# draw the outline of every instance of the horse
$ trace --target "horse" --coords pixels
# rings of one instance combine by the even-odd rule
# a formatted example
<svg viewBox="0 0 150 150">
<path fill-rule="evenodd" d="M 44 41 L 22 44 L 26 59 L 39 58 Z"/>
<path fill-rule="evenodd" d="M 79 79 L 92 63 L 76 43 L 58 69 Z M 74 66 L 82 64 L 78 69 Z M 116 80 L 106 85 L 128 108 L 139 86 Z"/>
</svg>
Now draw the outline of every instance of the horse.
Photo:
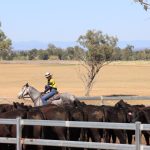
<svg viewBox="0 0 150 150">
<path fill-rule="evenodd" d="M 31 86 L 27 83 L 22 87 L 21 91 L 18 94 L 18 98 L 21 99 L 27 98 L 26 96 L 28 95 L 31 99 L 33 102 L 35 107 L 38 106 L 42 106 L 43 104 L 41 97 L 41 92 L 38 91 L 38 90 Z M 71 105 L 75 105 L 77 101 L 77 104 L 79 100 L 73 95 L 68 93 L 59 93 L 59 98 L 55 100 L 56 99 L 51 99 L 51 97 L 48 101 L 47 99 L 47 103 L 49 103 L 54 104 L 58 106 L 62 106 L 66 104 Z"/>
</svg>

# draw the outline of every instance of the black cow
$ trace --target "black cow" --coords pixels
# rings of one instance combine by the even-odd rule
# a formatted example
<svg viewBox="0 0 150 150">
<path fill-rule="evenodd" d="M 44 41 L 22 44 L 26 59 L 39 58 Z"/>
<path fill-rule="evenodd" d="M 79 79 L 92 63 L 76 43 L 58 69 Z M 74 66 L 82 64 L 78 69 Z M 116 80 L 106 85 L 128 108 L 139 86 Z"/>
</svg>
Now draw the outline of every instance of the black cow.
<svg viewBox="0 0 150 150">
<path fill-rule="evenodd" d="M 69 120 L 69 116 L 67 112 L 66 112 L 64 108 L 51 104 L 47 104 L 49 105 L 39 106 L 41 107 L 35 107 L 31 109 L 39 109 L 42 113 L 43 114 L 45 119 L 48 120 L 60 120 L 65 121 Z M 67 140 L 67 134 L 68 128 L 64 127 L 60 127 L 56 126 L 48 127 L 49 126 L 45 127 L 44 128 L 44 138 L 48 139 L 59 140 Z M 52 150 L 54 149 L 55 150 L 55 149 L 60 150 L 58 149 L 63 150 L 67 149 L 64 147 L 52 147 L 52 146 L 49 148 L 48 146 L 47 148 Z"/>
<path fill-rule="evenodd" d="M 131 105 L 127 103 L 121 99 L 120 101 L 115 104 L 115 107 L 119 109 L 122 109 L 122 112 L 123 110 L 126 117 L 126 123 L 131 123 L 133 118 L 133 114 L 136 113 L 145 107 L 144 105 Z M 126 130 L 128 139 L 128 143 L 131 144 L 132 142 L 132 138 L 134 134 L 135 136 L 135 131 L 130 130 Z"/>
<path fill-rule="evenodd" d="M 22 138 L 29 138 L 39 139 L 43 138 L 42 139 L 44 138 L 43 133 L 44 127 L 39 125 L 33 126 L 28 126 L 30 125 L 26 126 L 25 125 L 25 129 L 24 127 Z M 38 110 L 31 110 L 27 112 L 27 119 L 40 120 L 45 120 L 45 118 L 43 114 L 40 110 L 36 109 Z M 22 145 L 25 147 L 22 147 L 26 150 L 43 150 L 44 148 L 44 146 L 40 145 Z"/>
<path fill-rule="evenodd" d="M 16 136 L 16 125 L 0 125 L 0 132 L 2 137 L 6 136 L 7 137 L 11 137 L 15 138 Z M 20 117 L 24 119 L 28 118 L 27 117 L 27 115 L 26 111 L 14 110 L 16 111 L 11 111 L 0 114 L 0 118 L 13 119 L 17 119 L 15 118 Z M 14 150 L 15 149 L 15 145 L 7 144 L 0 144 L 2 148 L 0 149 L 2 150 L 6 150 L 11 147 L 11 150 Z M 24 131 L 24 128 L 23 129 Z"/>
<path fill-rule="evenodd" d="M 82 111 L 81 107 L 76 106 L 76 107 L 72 105 L 65 104 L 64 106 L 63 104 L 63 108 L 65 109 L 69 116 L 69 121 L 85 121 L 83 109 Z M 79 128 L 73 127 L 69 127 L 68 129 L 67 138 L 68 140 L 73 141 L 85 141 L 85 134 L 86 132 L 85 128 Z M 83 150 L 83 148 L 68 148 L 71 150 Z"/>
<path fill-rule="evenodd" d="M 10 132 L 9 128 L 5 125 L 0 125 L 0 137 L 10 137 Z M 4 144 L 0 143 L 0 150 L 7 150 L 9 146 L 9 144 Z"/>
<path fill-rule="evenodd" d="M 16 103 L 15 106 L 18 109 L 27 110 L 31 117 L 30 119 L 39 119 L 35 117 L 40 117 L 34 112 L 40 112 L 44 119 L 45 120 L 69 120 L 69 116 L 68 114 L 63 107 L 60 107 L 53 104 L 43 105 L 45 106 L 33 107 L 24 105 Z M 67 138 L 67 128 L 63 127 L 52 126 L 48 126 L 44 127 L 38 126 L 38 128 L 36 127 L 35 126 L 33 132 L 33 137 L 39 138 L 40 136 L 40 132 L 42 129 L 42 138 L 49 139 L 58 140 L 66 140 Z M 67 149 L 64 147 L 52 147 L 51 145 L 50 149 L 52 150 Z M 48 148 L 49 150 L 49 146 L 45 147 L 44 146 L 44 150 Z M 33 116 L 30 114 L 35 113 L 35 116 Z M 37 131 L 39 132 L 36 132 Z"/>
<path fill-rule="evenodd" d="M 150 107 L 146 107 L 144 108 L 137 113 L 136 112 L 133 116 L 132 122 L 140 121 L 141 123 L 146 124 L 150 124 Z M 147 146 L 148 145 L 150 145 L 150 131 L 144 131 L 142 132 L 145 138 Z"/>
<path fill-rule="evenodd" d="M 103 106 L 104 114 L 105 118 L 105 122 L 120 123 L 125 123 L 126 121 L 126 116 L 124 110 L 122 109 L 110 106 Z M 117 142 L 115 140 L 117 139 L 114 137 L 118 137 L 118 138 L 120 142 L 120 143 L 125 144 L 126 142 L 126 134 L 125 130 L 115 129 L 114 130 L 110 129 L 111 130 L 106 130 L 105 136 L 105 140 L 106 142 L 110 142 L 111 135 L 112 137 L 113 143 Z"/>
<path fill-rule="evenodd" d="M 0 113 L 1 113 L 14 110 L 14 108 L 12 104 L 0 104 Z"/>
<path fill-rule="evenodd" d="M 85 121 L 94 122 L 104 122 L 104 114 L 103 110 L 99 107 L 101 106 L 89 105 L 85 105 L 81 108 L 83 109 Z M 94 142 L 100 142 L 102 140 L 103 136 L 103 129 L 93 128 L 88 128 L 87 130 L 86 128 L 88 141 L 91 139 Z"/>
</svg>

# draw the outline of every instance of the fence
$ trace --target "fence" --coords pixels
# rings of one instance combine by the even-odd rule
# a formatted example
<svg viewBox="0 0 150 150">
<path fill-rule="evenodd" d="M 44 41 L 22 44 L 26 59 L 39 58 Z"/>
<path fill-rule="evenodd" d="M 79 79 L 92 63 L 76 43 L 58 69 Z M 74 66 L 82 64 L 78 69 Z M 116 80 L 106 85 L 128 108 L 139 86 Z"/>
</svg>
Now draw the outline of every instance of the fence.
<svg viewBox="0 0 150 150">
<path fill-rule="evenodd" d="M 48 120 L 31 120 L 18 118 L 16 119 L 0 119 L 0 124 L 12 124 L 16 125 L 16 130 L 17 134 L 16 138 L 11 138 L 1 137 L 0 139 L 0 143 L 9 143 L 18 145 L 16 150 L 21 150 L 22 148 L 22 144 L 33 145 L 53 146 L 66 147 L 85 148 L 102 149 L 121 150 L 129 150 L 127 149 L 134 150 L 149 150 L 150 148 L 150 146 L 142 145 L 141 142 L 141 131 L 146 130 L 150 130 L 150 125 L 148 124 L 142 124 L 139 122 L 134 123 L 136 124 L 130 123 L 116 123 L 96 122 L 86 122 L 68 121 Z M 21 133 L 22 131 L 22 125 L 32 125 L 51 126 L 71 127 L 84 128 L 95 128 L 114 129 L 120 129 L 131 130 L 135 130 L 135 144 L 130 145 L 128 144 L 120 144 L 104 143 L 92 142 L 70 141 L 54 140 L 34 139 L 22 139 Z"/>
<path fill-rule="evenodd" d="M 16 144 L 17 146 L 16 150 L 21 150 L 22 148 L 22 144 L 33 145 L 54 146 L 64 147 L 87 148 L 100 149 L 121 150 L 149 150 L 150 146 L 142 145 L 141 142 L 141 132 L 145 130 L 150 132 L 150 125 L 148 124 L 142 124 L 139 122 L 134 123 L 136 124 L 120 123 L 116 123 L 96 122 L 84 122 L 68 121 L 48 120 L 30 120 L 18 118 L 16 119 L 0 119 L 0 124 L 9 124 L 16 125 L 16 138 L 12 138 L 0 137 L 0 143 L 5 143 Z M 130 145 L 128 144 L 117 144 L 107 143 L 89 142 L 69 141 L 55 140 L 35 139 L 23 139 L 21 134 L 22 132 L 22 125 L 31 125 L 52 126 L 72 127 L 83 128 L 94 128 L 115 129 L 135 130 L 135 144 Z M 121 100 L 119 99 L 128 100 L 150 100 L 150 96 L 97 96 L 93 97 L 78 97 L 79 100 L 101 100 L 101 103 L 104 104 L 104 100 Z"/>
<path fill-rule="evenodd" d="M 76 97 L 80 100 L 100 100 L 102 105 L 104 104 L 104 101 L 111 100 L 112 101 L 113 99 L 113 101 L 122 99 L 125 100 L 150 100 L 150 96 L 127 96 L 121 95 L 123 96 L 92 96 L 88 97 L 90 96 L 80 97 Z"/>
</svg>

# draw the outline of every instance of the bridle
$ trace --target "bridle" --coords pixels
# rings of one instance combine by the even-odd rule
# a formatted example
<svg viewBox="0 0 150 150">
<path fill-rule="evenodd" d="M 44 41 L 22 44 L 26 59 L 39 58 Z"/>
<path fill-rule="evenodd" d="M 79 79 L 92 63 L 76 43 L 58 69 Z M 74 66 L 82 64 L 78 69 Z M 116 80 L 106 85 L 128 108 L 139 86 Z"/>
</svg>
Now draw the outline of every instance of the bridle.
<svg viewBox="0 0 150 150">
<path fill-rule="evenodd" d="M 26 95 L 26 97 L 25 95 L 23 99 L 26 98 L 31 98 L 33 101 L 33 99 L 30 95 L 30 89 L 28 89 L 28 91 Z M 33 102 L 36 103 L 38 102 L 39 96 L 36 97 L 36 99 L 35 97 Z M 25 88 L 22 94 L 27 90 Z M 29 85 L 28 88 L 31 88 Z M 27 95 L 28 95 L 28 96 L 27 97 Z M 40 104 L 40 101 L 39 102 Z"/>
<path fill-rule="evenodd" d="M 22 89 L 22 93 L 20 95 L 21 98 L 25 100 L 26 98 L 30 98 L 33 102 L 35 104 L 37 104 L 39 102 L 38 106 L 39 104 L 40 106 L 40 102 L 41 103 L 39 99 L 41 95 L 35 96 L 37 97 L 33 96 L 32 95 L 32 87 L 28 85 L 28 86 L 25 85 Z"/>
<path fill-rule="evenodd" d="M 28 91 L 27 94 L 24 95 L 24 94 L 26 90 L 26 88 L 25 88 L 22 93 L 21 96 L 23 99 L 27 98 L 31 98 L 29 95 Z M 29 96 L 24 96 L 27 95 Z"/>
</svg>

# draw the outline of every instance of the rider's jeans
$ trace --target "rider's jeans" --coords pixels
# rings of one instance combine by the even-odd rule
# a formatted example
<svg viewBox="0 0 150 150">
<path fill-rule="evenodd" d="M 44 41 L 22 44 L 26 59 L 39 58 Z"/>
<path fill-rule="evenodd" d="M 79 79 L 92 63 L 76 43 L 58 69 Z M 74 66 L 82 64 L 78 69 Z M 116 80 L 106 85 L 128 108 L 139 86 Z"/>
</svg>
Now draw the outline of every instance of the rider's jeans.
<svg viewBox="0 0 150 150">
<path fill-rule="evenodd" d="M 57 90 L 55 89 L 51 89 L 51 91 L 50 92 L 45 94 L 41 97 L 43 104 L 47 104 L 47 100 L 57 93 Z"/>
</svg>

